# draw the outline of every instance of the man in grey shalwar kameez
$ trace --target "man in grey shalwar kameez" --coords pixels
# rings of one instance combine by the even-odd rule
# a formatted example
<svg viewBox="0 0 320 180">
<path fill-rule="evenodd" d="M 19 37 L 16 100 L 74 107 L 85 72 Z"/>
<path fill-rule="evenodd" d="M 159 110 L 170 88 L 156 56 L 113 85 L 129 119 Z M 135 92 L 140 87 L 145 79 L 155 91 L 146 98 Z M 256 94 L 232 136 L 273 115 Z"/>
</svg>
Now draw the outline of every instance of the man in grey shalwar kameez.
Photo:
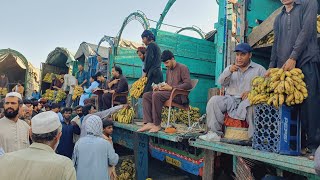
<svg viewBox="0 0 320 180">
<path fill-rule="evenodd" d="M 220 141 L 221 136 L 223 135 L 222 128 L 224 122 L 225 114 L 226 112 L 232 118 L 240 120 L 246 120 L 249 125 L 249 137 L 253 136 L 253 109 L 250 105 L 249 101 L 247 98 L 249 93 L 251 89 L 251 82 L 254 77 L 259 76 L 264 76 L 265 72 L 266 72 L 265 68 L 260 65 L 255 63 L 250 60 L 252 55 L 251 53 L 252 49 L 247 43 L 242 43 L 237 45 L 235 49 L 236 55 L 236 60 L 235 64 L 228 66 L 219 77 L 219 82 L 226 90 L 226 94 L 223 96 L 213 96 L 207 104 L 206 110 L 207 116 L 207 120 L 209 131 L 207 135 L 200 136 L 199 138 L 208 141 Z"/>
</svg>

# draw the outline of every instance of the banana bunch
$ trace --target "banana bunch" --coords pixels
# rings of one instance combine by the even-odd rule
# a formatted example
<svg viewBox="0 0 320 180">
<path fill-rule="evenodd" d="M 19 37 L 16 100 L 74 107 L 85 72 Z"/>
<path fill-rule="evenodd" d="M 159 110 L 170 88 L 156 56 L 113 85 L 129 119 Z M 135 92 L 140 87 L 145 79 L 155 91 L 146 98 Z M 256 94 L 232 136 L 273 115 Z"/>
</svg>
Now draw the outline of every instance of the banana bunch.
<svg viewBox="0 0 320 180">
<path fill-rule="evenodd" d="M 84 91 L 82 87 L 80 86 L 75 86 L 73 95 L 72 96 L 72 100 L 75 100 L 82 95 Z"/>
<path fill-rule="evenodd" d="M 112 119 L 115 121 L 117 121 L 121 123 L 130 124 L 132 121 L 135 115 L 134 109 L 131 107 L 129 108 L 122 108 L 121 110 L 117 112 L 112 114 Z"/>
<path fill-rule="evenodd" d="M 297 104 L 301 104 L 308 96 L 308 94 L 305 82 L 303 81 L 304 75 L 301 70 L 302 69 L 295 68 L 290 71 L 283 71 L 283 69 L 276 68 L 270 69 L 271 76 L 266 78 L 262 77 L 257 77 L 252 80 L 252 89 L 248 96 L 248 98 L 251 104 L 268 103 L 266 104 L 272 105 L 277 108 L 285 103 L 289 106 Z"/>
<path fill-rule="evenodd" d="M 54 90 L 47 89 L 45 93 L 45 95 L 44 93 L 42 97 L 46 99 L 47 100 L 51 101 L 55 100 L 55 97 Z"/>
<path fill-rule="evenodd" d="M 54 73 L 47 73 L 44 78 L 43 81 L 49 83 L 53 82 L 52 81 L 52 75 L 54 75 Z"/>
<path fill-rule="evenodd" d="M 317 15 L 317 32 L 320 33 L 320 15 Z"/>
<path fill-rule="evenodd" d="M 5 96 L 8 92 L 7 88 L 1 88 L 0 86 L 0 96 Z"/>
<path fill-rule="evenodd" d="M 144 78 L 141 78 L 133 83 L 131 88 L 130 91 L 130 96 L 136 98 L 134 99 L 138 99 L 141 95 L 144 89 L 145 85 L 147 82 L 147 77 L 142 77 Z"/>
<path fill-rule="evenodd" d="M 171 123 L 175 122 L 178 123 L 182 123 L 188 125 L 188 113 L 186 110 L 180 109 L 171 109 L 170 121 Z M 200 117 L 201 117 L 199 108 L 190 106 L 190 118 L 191 124 L 198 121 Z M 168 119 L 169 109 L 170 108 L 164 107 L 163 107 L 161 116 L 162 120 L 162 123 L 166 123 Z"/>
<path fill-rule="evenodd" d="M 257 45 L 270 44 L 274 43 L 274 31 L 271 32 L 259 41 L 258 40 Z"/>
<path fill-rule="evenodd" d="M 58 90 L 55 100 L 55 102 L 60 102 L 65 99 L 66 99 L 66 95 L 67 96 L 65 92 L 62 90 Z"/>
<path fill-rule="evenodd" d="M 135 178 L 135 165 L 133 161 L 129 159 L 128 160 L 124 160 L 121 164 L 119 172 L 120 175 L 118 176 L 118 180 L 134 180 Z"/>
</svg>

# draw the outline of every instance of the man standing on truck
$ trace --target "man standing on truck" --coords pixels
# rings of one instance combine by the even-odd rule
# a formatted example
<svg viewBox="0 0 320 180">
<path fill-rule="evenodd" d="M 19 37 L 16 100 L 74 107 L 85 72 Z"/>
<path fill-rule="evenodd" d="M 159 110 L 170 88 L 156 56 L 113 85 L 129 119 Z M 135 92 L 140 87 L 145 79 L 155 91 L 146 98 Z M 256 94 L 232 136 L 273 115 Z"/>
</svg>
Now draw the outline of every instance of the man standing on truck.
<svg viewBox="0 0 320 180">
<path fill-rule="evenodd" d="M 241 43 L 235 47 L 236 57 L 235 63 L 227 67 L 220 76 L 218 80 L 219 84 L 227 89 L 224 96 L 215 96 L 211 97 L 207 104 L 206 110 L 207 116 L 207 125 L 209 129 L 208 133 L 199 137 L 201 139 L 207 141 L 220 141 L 222 134 L 223 136 L 222 128 L 224 123 L 225 113 L 228 113 L 228 116 L 232 118 L 245 121 L 246 120 L 249 125 L 249 137 L 252 137 L 253 133 L 253 110 L 250 106 L 250 103 L 248 99 L 248 95 L 251 89 L 251 82 L 254 77 L 259 76 L 264 76 L 266 71 L 264 67 L 251 61 L 252 53 L 252 49 L 249 44 L 245 43 Z"/>
<path fill-rule="evenodd" d="M 307 148 L 310 156 L 308 157 L 312 159 L 315 152 L 320 143 L 320 124 L 318 121 L 318 117 L 320 116 L 320 112 L 318 107 L 320 103 L 320 59 L 319 48 L 317 42 L 317 19 L 318 3 L 314 0 L 280 0 L 284 5 L 281 13 L 276 18 L 274 24 L 274 30 L 275 38 L 271 56 L 271 60 L 269 68 L 279 67 L 285 70 L 290 70 L 297 67 L 301 69 L 305 76 L 304 80 L 307 86 L 308 93 L 308 97 L 301 105 L 300 114 L 300 118 L 302 121 L 302 146 Z"/>
<path fill-rule="evenodd" d="M 163 77 L 161 69 L 161 62 L 160 58 L 161 54 L 161 51 L 159 47 L 155 42 L 155 38 L 153 33 L 149 30 L 145 30 L 142 34 L 141 37 L 143 42 L 147 47 L 145 55 L 144 66 L 143 72 L 147 74 L 146 75 L 148 79 L 144 89 L 144 93 L 152 91 L 152 86 L 151 88 L 152 83 L 153 83 L 157 84 L 162 82 L 163 81 Z"/>
<path fill-rule="evenodd" d="M 83 65 L 81 64 L 78 65 L 78 70 L 79 70 L 76 74 L 77 83 L 78 85 L 83 87 L 87 87 L 89 86 L 88 84 L 89 80 L 88 82 L 89 77 L 88 72 L 85 71 Z"/>
</svg>

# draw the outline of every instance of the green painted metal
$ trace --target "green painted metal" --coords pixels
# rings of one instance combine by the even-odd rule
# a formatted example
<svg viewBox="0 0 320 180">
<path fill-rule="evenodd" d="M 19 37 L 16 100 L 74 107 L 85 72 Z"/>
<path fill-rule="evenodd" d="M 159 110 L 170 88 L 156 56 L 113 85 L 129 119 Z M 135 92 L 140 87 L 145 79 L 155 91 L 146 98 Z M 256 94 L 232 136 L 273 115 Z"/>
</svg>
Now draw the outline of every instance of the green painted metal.
<svg viewBox="0 0 320 180">
<path fill-rule="evenodd" d="M 243 157 L 259 161 L 280 167 L 286 168 L 291 170 L 292 171 L 299 171 L 305 173 L 303 174 L 315 175 L 314 165 L 314 161 L 308 160 L 307 158 L 303 157 L 293 156 L 289 156 L 272 153 L 255 150 L 250 147 L 234 145 L 225 143 L 217 142 L 209 142 L 200 140 L 196 140 L 191 142 L 191 145 L 195 147 L 207 149 L 214 151 L 237 156 Z"/>
<path fill-rule="evenodd" d="M 205 36 L 203 31 L 199 28 L 195 26 L 191 26 L 193 27 L 188 27 L 182 28 L 175 33 L 179 33 L 177 34 L 182 33 L 180 32 L 184 31 L 188 30 L 193 31 L 200 35 L 201 38 L 204 39 L 205 39 Z"/>
<path fill-rule="evenodd" d="M 215 57 L 216 62 L 215 71 L 215 77 L 219 77 L 219 76 L 222 72 L 224 68 L 225 52 L 226 45 L 225 43 L 226 33 L 226 29 L 227 27 L 225 23 L 226 21 L 226 14 L 225 16 L 226 10 L 226 1 L 220 1 L 222 2 L 217 2 L 219 5 L 219 10 L 218 21 L 214 26 L 217 31 L 217 32 L 215 35 L 215 47 L 216 45 L 215 52 L 216 50 Z M 215 84 L 218 86 L 219 86 L 218 82 L 216 80 Z"/>
<path fill-rule="evenodd" d="M 116 49 L 118 48 L 121 38 L 123 31 L 127 24 L 133 20 L 138 20 L 136 21 L 140 22 L 144 29 L 148 29 L 150 28 L 150 24 L 146 16 L 143 12 L 139 11 L 131 13 L 126 19 L 125 19 L 115 40 L 115 45 Z"/>
<path fill-rule="evenodd" d="M 166 5 L 162 13 L 161 14 L 156 26 L 156 30 L 159 30 L 160 29 L 164 19 L 166 15 L 172 6 L 176 1 L 177 0 L 169 0 Z"/>
<path fill-rule="evenodd" d="M 256 22 L 257 19 L 262 20 L 263 20 L 267 19 L 270 14 L 271 14 L 282 5 L 281 1 L 265 0 L 261 0 L 257 1 L 251 0 L 250 2 L 249 0 L 248 7 L 246 13 L 246 18 L 248 25 L 247 33 L 250 34 L 253 28 L 259 25 Z"/>
<path fill-rule="evenodd" d="M 156 137 L 167 140 L 175 142 L 181 142 L 183 138 L 180 136 L 175 134 L 171 135 L 161 131 L 157 133 L 152 133 L 144 132 L 141 134 L 147 134 L 145 135 Z M 140 127 L 134 124 L 124 124 L 116 122 L 114 122 L 114 126 L 118 128 L 120 128 L 135 132 L 140 128 Z"/>
<path fill-rule="evenodd" d="M 216 67 L 216 63 L 215 56 L 216 58 L 215 44 L 212 42 L 179 34 L 158 30 L 157 41 L 156 41 L 162 51 L 167 49 L 172 51 L 175 55 L 175 59 L 179 62 L 186 65 L 189 69 L 191 74 L 191 79 L 199 79 L 199 82 L 196 88 L 191 92 L 190 96 L 190 101 L 192 106 L 200 107 L 201 113 L 205 113 L 205 109 L 207 100 L 208 89 L 215 87 Z M 112 61 L 112 63 L 121 66 L 125 75 L 128 79 L 129 83 L 132 83 L 136 80 L 141 77 L 142 73 L 142 61 L 138 57 L 135 50 L 126 48 L 118 47 L 118 53 Z M 165 67 L 162 65 L 164 77 L 166 71 Z M 151 30 L 155 31 L 155 29 L 151 29 Z"/>
</svg>

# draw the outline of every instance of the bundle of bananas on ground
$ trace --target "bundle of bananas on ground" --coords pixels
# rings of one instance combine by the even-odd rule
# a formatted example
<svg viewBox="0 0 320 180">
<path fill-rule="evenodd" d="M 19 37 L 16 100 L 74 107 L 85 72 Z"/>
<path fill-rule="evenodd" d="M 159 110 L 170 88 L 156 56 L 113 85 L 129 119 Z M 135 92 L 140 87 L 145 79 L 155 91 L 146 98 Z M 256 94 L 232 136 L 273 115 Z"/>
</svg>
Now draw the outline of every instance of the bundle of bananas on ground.
<svg viewBox="0 0 320 180">
<path fill-rule="evenodd" d="M 65 99 L 66 99 L 66 95 L 67 96 L 65 92 L 62 90 L 58 90 L 55 100 L 55 102 L 60 102 Z"/>
<path fill-rule="evenodd" d="M 131 88 L 130 91 L 130 96 L 136 98 L 134 99 L 138 99 L 141 95 L 143 92 L 145 85 L 147 81 L 147 77 L 143 77 L 133 83 Z"/>
<path fill-rule="evenodd" d="M 135 115 L 134 109 L 132 107 L 128 108 L 125 107 L 123 108 L 117 112 L 112 114 L 112 118 L 114 121 L 118 121 L 120 123 L 130 124 L 132 121 Z"/>
<path fill-rule="evenodd" d="M 172 108 L 171 111 L 170 119 L 170 123 L 174 123 L 172 122 L 178 123 L 182 123 L 187 125 L 189 124 L 188 119 L 188 113 L 187 111 L 182 109 L 178 109 Z M 190 118 L 191 124 L 198 121 L 201 115 L 200 116 L 200 112 L 199 108 L 190 106 Z M 163 107 L 161 116 L 162 120 L 162 123 L 167 123 L 169 111 L 169 108 L 167 107 Z"/>
<path fill-rule="evenodd" d="M 320 15 L 317 15 L 317 32 L 320 33 Z"/>
<path fill-rule="evenodd" d="M 135 178 L 135 165 L 131 159 L 126 160 L 122 161 L 121 166 L 119 171 L 118 180 L 134 180 Z"/>
<path fill-rule="evenodd" d="M 7 88 L 1 88 L 0 86 L 0 96 L 5 96 L 8 92 Z"/>
<path fill-rule="evenodd" d="M 277 108 L 285 103 L 289 106 L 302 103 L 304 99 L 306 99 L 308 95 L 305 82 L 303 81 L 304 75 L 301 70 L 302 69 L 295 68 L 290 71 L 283 71 L 283 69 L 276 68 L 270 69 L 271 76 L 266 78 L 262 77 L 257 77 L 252 80 L 252 89 L 248 96 L 248 98 L 251 104 L 268 103 L 266 104 L 272 105 Z"/>
<path fill-rule="evenodd" d="M 82 95 L 84 91 L 82 87 L 80 86 L 75 86 L 73 95 L 72 96 L 72 100 L 75 100 Z"/>
<path fill-rule="evenodd" d="M 47 89 L 45 93 L 42 97 L 46 99 L 46 100 L 53 101 L 55 98 L 54 90 Z"/>
</svg>

